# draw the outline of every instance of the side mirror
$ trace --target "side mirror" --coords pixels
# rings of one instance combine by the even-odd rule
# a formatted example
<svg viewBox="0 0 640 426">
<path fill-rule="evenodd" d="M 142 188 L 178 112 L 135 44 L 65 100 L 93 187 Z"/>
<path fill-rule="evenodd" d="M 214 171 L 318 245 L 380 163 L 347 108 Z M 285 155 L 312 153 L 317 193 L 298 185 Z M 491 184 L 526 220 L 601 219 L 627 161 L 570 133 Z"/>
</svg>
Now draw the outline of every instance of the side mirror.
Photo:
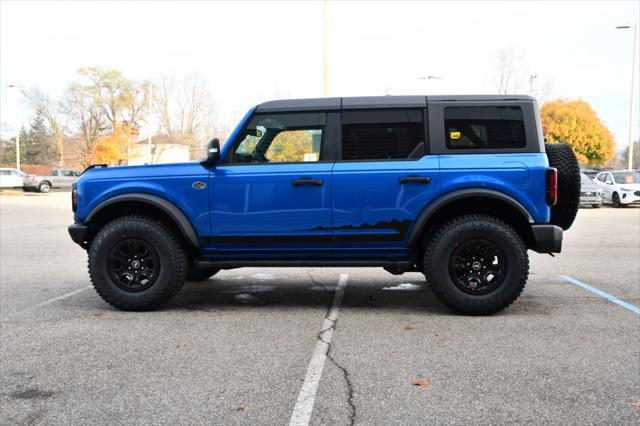
<svg viewBox="0 0 640 426">
<path fill-rule="evenodd" d="M 208 144 L 207 149 L 207 162 L 212 165 L 219 161 L 221 157 L 220 150 L 220 140 L 216 138 L 211 140 Z"/>
</svg>

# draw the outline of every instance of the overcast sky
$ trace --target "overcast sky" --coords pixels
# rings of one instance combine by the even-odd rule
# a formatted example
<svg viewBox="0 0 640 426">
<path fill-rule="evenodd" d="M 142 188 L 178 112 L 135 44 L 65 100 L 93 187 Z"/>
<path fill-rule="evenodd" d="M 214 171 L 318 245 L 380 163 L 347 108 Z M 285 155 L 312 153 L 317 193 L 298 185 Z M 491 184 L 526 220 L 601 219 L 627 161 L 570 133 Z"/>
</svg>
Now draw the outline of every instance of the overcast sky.
<svg viewBox="0 0 640 426">
<path fill-rule="evenodd" d="M 215 95 L 219 122 L 230 125 L 254 104 L 273 98 L 322 96 L 322 3 L 318 1 L 286 2 L 133 2 L 115 1 L 53 2 L 2 1 L 0 8 L 0 119 L 4 136 L 19 123 L 26 124 L 30 116 L 17 90 L 5 89 L 8 84 L 35 86 L 59 97 L 80 67 L 96 65 L 120 70 L 134 79 L 158 79 L 165 75 L 205 77 Z M 529 93 L 528 75 L 537 74 L 534 86 L 548 98 L 581 98 L 589 101 L 614 134 L 618 145 L 626 145 L 628 137 L 633 30 L 615 30 L 616 26 L 640 21 L 639 1 L 567 2 L 329 2 L 329 96 L 401 94 L 483 94 L 496 92 L 495 58 L 499 50 L 513 48 L 522 58 L 519 68 L 521 93 Z M 639 82 L 636 76 L 634 139 L 640 126 L 638 92 Z M 431 80 L 418 79 L 431 75 L 442 77 Z"/>
</svg>

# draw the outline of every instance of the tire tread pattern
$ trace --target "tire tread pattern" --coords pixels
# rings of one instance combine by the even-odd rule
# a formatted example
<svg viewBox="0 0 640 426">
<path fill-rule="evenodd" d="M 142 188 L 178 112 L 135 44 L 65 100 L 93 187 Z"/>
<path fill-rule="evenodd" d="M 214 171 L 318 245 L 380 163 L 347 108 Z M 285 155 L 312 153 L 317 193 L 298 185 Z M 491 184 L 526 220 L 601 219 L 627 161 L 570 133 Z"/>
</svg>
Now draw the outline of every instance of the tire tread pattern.
<svg viewBox="0 0 640 426">
<path fill-rule="evenodd" d="M 505 309 L 515 301 L 521 294 L 526 284 L 529 271 L 529 260 L 526 247 L 519 235 L 506 223 L 494 217 L 480 214 L 470 214 L 455 218 L 441 226 L 430 239 L 425 252 L 424 261 L 424 274 L 434 294 L 443 304 L 460 313 L 471 315 L 489 315 Z M 464 228 L 468 226 L 476 226 L 481 224 L 496 232 L 506 234 L 518 248 L 517 252 L 518 260 L 516 267 L 520 268 L 519 280 L 515 284 L 508 298 L 496 304 L 489 298 L 479 298 L 471 303 L 467 300 L 463 303 L 456 299 L 451 292 L 447 291 L 447 286 L 436 283 L 433 278 L 435 274 L 434 265 L 448 267 L 448 262 L 434 260 L 433 257 L 439 255 L 437 248 L 444 236 L 452 232 L 464 232 Z"/>
<path fill-rule="evenodd" d="M 94 287 L 101 298 L 109 304 L 121 310 L 136 311 L 144 311 L 156 309 L 174 297 L 182 289 L 186 272 L 187 258 L 179 238 L 163 224 L 144 216 L 136 215 L 119 217 L 105 225 L 98 233 L 94 239 L 88 251 L 88 269 L 90 278 Z M 152 299 L 141 302 L 132 303 L 121 297 L 122 293 L 115 291 L 109 291 L 112 285 L 104 282 L 105 278 L 97 272 L 95 263 L 96 255 L 99 246 L 110 234 L 119 232 L 132 227 L 146 228 L 147 232 L 152 232 L 158 238 L 164 239 L 166 244 L 170 247 L 171 254 L 168 260 L 173 262 L 174 273 L 171 277 L 167 286 Z"/>
<path fill-rule="evenodd" d="M 550 223 L 560 227 L 564 230 L 569 229 L 573 223 L 577 214 L 580 203 L 580 190 L 581 186 L 580 169 L 575 154 L 570 146 L 562 143 L 554 143 L 552 144 L 545 144 L 546 153 L 549 160 L 550 167 L 555 167 L 558 171 L 558 200 L 556 205 L 552 207 Z"/>
</svg>

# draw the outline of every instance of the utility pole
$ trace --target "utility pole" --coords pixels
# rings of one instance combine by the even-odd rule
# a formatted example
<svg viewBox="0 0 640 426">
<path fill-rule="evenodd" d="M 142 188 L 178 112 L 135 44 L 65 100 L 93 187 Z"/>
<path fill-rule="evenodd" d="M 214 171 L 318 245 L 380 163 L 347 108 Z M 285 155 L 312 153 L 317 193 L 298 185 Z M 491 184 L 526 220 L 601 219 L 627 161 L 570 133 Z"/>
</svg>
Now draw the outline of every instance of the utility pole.
<svg viewBox="0 0 640 426">
<path fill-rule="evenodd" d="M 147 119 L 148 133 L 149 131 L 148 138 L 149 164 L 153 164 L 152 143 L 152 128 L 151 124 L 152 110 L 152 98 L 153 96 L 151 79 L 149 79 L 148 84 L 148 101 L 147 99 L 148 107 L 148 117 Z"/>
<path fill-rule="evenodd" d="M 629 25 L 617 26 L 616 29 L 628 29 L 633 28 L 633 45 L 631 75 L 630 109 L 629 114 L 629 135 L 628 158 L 628 170 L 632 170 L 633 166 L 633 142 L 632 138 L 633 128 L 633 109 L 634 87 L 635 67 L 636 45 L 636 41 L 637 23 L 633 25 Z"/>
<path fill-rule="evenodd" d="M 20 135 L 21 129 L 20 122 L 19 105 L 17 105 L 16 108 L 16 115 L 18 118 L 17 130 L 16 135 L 16 169 L 20 171 Z M 22 89 L 25 87 L 11 84 L 6 86 L 8 88 L 13 88 Z"/>
<path fill-rule="evenodd" d="M 537 78 L 537 74 L 531 74 L 529 78 L 529 95 L 532 96 L 533 96 L 533 83 L 536 78 Z"/>
<path fill-rule="evenodd" d="M 328 34 L 328 0 L 323 0 L 323 34 L 322 39 L 323 47 L 322 45 L 323 77 L 323 84 L 322 95 L 327 97 L 328 93 L 328 42 L 327 38 Z"/>
</svg>

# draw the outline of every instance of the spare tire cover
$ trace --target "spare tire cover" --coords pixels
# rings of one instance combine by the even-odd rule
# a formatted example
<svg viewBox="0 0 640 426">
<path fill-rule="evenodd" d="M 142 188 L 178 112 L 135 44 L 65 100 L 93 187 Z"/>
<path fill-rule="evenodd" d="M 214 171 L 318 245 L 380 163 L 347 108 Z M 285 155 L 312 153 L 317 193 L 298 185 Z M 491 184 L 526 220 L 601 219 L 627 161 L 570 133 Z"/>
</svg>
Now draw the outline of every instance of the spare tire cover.
<svg viewBox="0 0 640 426">
<path fill-rule="evenodd" d="M 552 206 L 551 213 L 551 223 L 560 227 L 564 230 L 569 229 L 574 221 L 579 207 L 581 182 L 579 166 L 575 155 L 572 149 L 569 145 L 558 143 L 545 144 L 546 153 L 549 161 L 550 167 L 556 168 L 558 172 L 558 199 L 556 205 Z"/>
</svg>

